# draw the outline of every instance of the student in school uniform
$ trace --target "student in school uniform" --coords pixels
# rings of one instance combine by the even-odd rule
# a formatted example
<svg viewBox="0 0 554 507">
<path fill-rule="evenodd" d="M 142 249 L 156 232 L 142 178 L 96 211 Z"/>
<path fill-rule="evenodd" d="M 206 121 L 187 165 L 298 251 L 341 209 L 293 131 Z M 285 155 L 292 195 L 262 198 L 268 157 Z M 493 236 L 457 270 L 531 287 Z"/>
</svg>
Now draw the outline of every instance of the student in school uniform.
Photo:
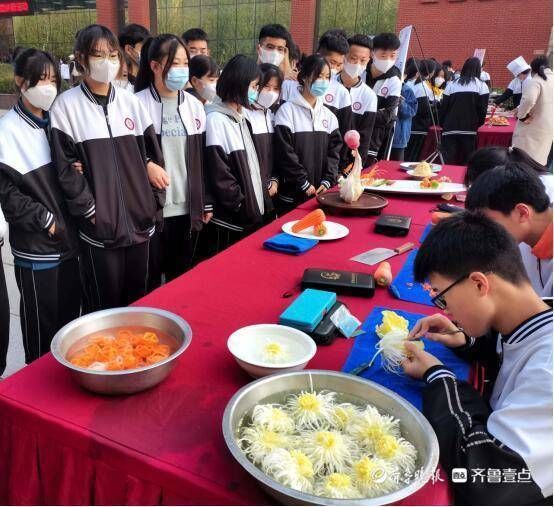
<svg viewBox="0 0 554 507">
<path fill-rule="evenodd" d="M 283 25 L 277 24 L 266 24 L 260 29 L 257 47 L 257 64 L 268 63 L 278 66 L 283 73 L 285 80 L 296 80 L 296 70 L 292 67 L 293 59 L 293 53 L 297 53 L 298 49 L 295 44 L 290 33 Z"/>
<path fill-rule="evenodd" d="M 429 81 L 431 86 L 435 101 L 439 107 L 442 99 L 442 96 L 447 84 L 447 71 L 440 64 L 436 64 L 434 72 Z"/>
<path fill-rule="evenodd" d="M 276 114 L 275 121 L 275 161 L 280 178 L 278 201 L 281 214 L 312 197 L 332 187 L 336 181 L 342 141 L 337 118 L 323 103 L 323 97 L 327 92 L 331 75 L 329 63 L 321 56 L 316 54 L 303 59 L 298 78 L 301 89 L 295 97 L 281 105 Z"/>
<path fill-rule="evenodd" d="M 489 89 L 485 83 L 479 79 L 481 68 L 478 58 L 472 57 L 465 61 L 459 78 L 449 83 L 443 95 L 443 99 L 439 114 L 440 123 L 443 129 L 442 136 L 442 143 L 446 164 L 466 165 L 470 154 L 475 150 L 477 130 L 484 123 L 487 111 L 489 95 Z"/>
<path fill-rule="evenodd" d="M 204 55 L 199 55 L 189 61 L 189 81 L 190 87 L 185 90 L 198 100 L 205 105 L 214 101 L 216 97 L 216 87 L 219 74 L 219 68 L 216 62 L 211 57 Z"/>
<path fill-rule="evenodd" d="M 395 128 L 390 159 L 400 161 L 404 161 L 405 157 L 405 149 L 410 138 L 412 120 L 416 113 L 418 106 L 418 102 L 416 98 L 412 87 L 405 83 L 402 83 L 402 93 L 397 115 L 398 119 Z"/>
<path fill-rule="evenodd" d="M 124 26 L 118 34 L 118 39 L 121 50 L 124 56 L 121 66 L 126 68 L 126 73 L 125 78 L 120 81 L 120 86 L 125 88 L 132 92 L 134 91 L 134 86 L 140 63 L 141 48 L 145 41 L 150 37 L 150 32 L 143 26 L 135 23 L 131 23 Z"/>
<path fill-rule="evenodd" d="M 268 187 L 269 196 L 273 198 L 277 195 L 279 179 L 274 160 L 274 143 L 273 138 L 275 117 L 272 109 L 278 102 L 283 81 L 283 75 L 279 68 L 271 64 L 260 64 L 261 77 L 258 86 L 258 96 L 251 108 L 245 108 L 244 113 L 249 124 L 252 137 L 259 158 L 262 180 Z M 267 214 L 273 211 L 268 209 Z"/>
<path fill-rule="evenodd" d="M 418 71 L 421 61 L 411 56 L 406 62 L 405 69 L 404 73 L 405 73 L 404 83 L 409 87 L 413 88 L 419 75 L 419 71 Z"/>
<path fill-rule="evenodd" d="M 363 166 L 366 167 L 370 143 L 373 131 L 377 109 L 377 97 L 374 91 L 366 85 L 361 76 L 371 57 L 371 40 L 366 35 L 358 34 L 348 38 L 349 50 L 347 54 L 341 71 L 337 77 L 338 82 L 344 86 L 350 95 L 351 109 L 352 109 L 351 128 L 358 131 L 360 135 L 360 145 L 359 150 L 362 160 Z M 345 143 L 341 155 L 340 170 L 343 170 L 354 160 L 350 151 Z"/>
<path fill-rule="evenodd" d="M 401 89 L 400 70 L 395 66 L 400 45 L 400 41 L 394 33 L 381 33 L 373 38 L 372 58 L 369 62 L 365 73 L 362 77 L 370 88 L 376 93 L 378 100 L 376 118 L 369 151 L 370 164 L 386 158 L 389 144 L 392 140 L 392 131 L 396 118 L 395 111 L 400 101 Z"/>
<path fill-rule="evenodd" d="M 493 220 L 501 224 L 514 238 L 519 244 L 524 265 L 528 276 L 536 292 L 542 297 L 552 298 L 553 285 L 552 280 L 553 273 L 552 252 L 552 202 L 544 186 L 536 172 L 529 170 L 527 166 L 509 162 L 506 166 L 498 166 L 483 173 L 474 181 L 469 190 L 466 201 L 466 208 L 470 210 L 479 210 Z"/>
<path fill-rule="evenodd" d="M 51 112 L 53 146 L 59 181 L 70 213 L 78 222 L 84 287 L 86 295 L 85 310 L 90 311 L 127 305 L 145 295 L 147 287 L 149 240 L 155 231 L 156 217 L 161 219 L 164 191 L 151 187 L 150 180 L 157 184 L 163 179 L 167 182 L 167 175 L 163 169 L 163 159 L 151 118 L 136 96 L 111 84 L 119 72 L 121 57 L 117 39 L 109 29 L 100 25 L 90 25 L 79 31 L 75 46 L 75 53 L 83 79 L 81 85 L 61 94 L 53 105 Z M 71 164 L 77 160 L 82 161 L 83 173 L 76 171 Z"/>
<path fill-rule="evenodd" d="M 207 196 L 204 178 L 204 149 L 203 145 L 206 125 L 206 116 L 202 103 L 183 90 L 185 83 L 189 81 L 189 57 L 183 40 L 171 34 L 162 34 L 148 40 L 144 45 L 136 85 L 136 96 L 152 120 L 155 132 L 158 138 L 170 183 L 166 190 L 166 196 L 163 212 L 163 228 L 155 233 L 150 242 L 149 289 L 161 286 L 163 275 L 167 283 L 192 267 L 197 236 L 205 223 L 212 218 L 213 205 Z"/>
<path fill-rule="evenodd" d="M 184 42 L 191 60 L 200 55 L 206 56 L 210 56 L 209 41 L 208 35 L 202 28 L 191 28 L 183 33 L 181 37 Z"/>
<path fill-rule="evenodd" d="M 438 436 L 441 464 L 450 478 L 454 468 L 467 469 L 467 481 L 453 481 L 454 503 L 460 505 L 552 505 L 552 348 L 553 316 L 551 308 L 540 299 L 529 282 L 515 241 L 503 227 L 481 214 L 463 212 L 441 221 L 433 229 L 420 247 L 414 266 L 414 276 L 419 283 L 428 280 L 434 291 L 433 304 L 447 313 L 425 317 L 412 328 L 409 339 L 425 338 L 444 344 L 464 359 L 479 362 L 481 373 L 477 390 L 464 379 L 457 379 L 454 373 L 434 356 L 410 343 L 405 344 L 410 358 L 401 363 L 407 374 L 426 383 L 423 395 L 423 412 Z"/>
<path fill-rule="evenodd" d="M 10 317 L 9 300 L 4 270 L 2 261 L 0 264 L 0 380 L 7 364 L 7 355 L 9 343 Z M 7 230 L 7 224 L 0 207 L 0 259 L 1 261 L 2 248 L 4 245 L 4 240 Z"/>
<path fill-rule="evenodd" d="M 521 101 L 524 83 L 531 79 L 531 68 L 524 58 L 520 56 L 510 62 L 507 66 L 508 70 L 514 75 L 514 79 L 509 83 L 505 91 L 493 101 L 497 105 L 501 105 L 508 101 L 511 98 L 514 108 L 518 107 Z"/>
<path fill-rule="evenodd" d="M 205 237 L 209 242 L 210 254 L 218 253 L 250 234 L 262 225 L 267 212 L 273 208 L 267 185 L 263 180 L 261 161 L 256 149 L 244 110 L 254 105 L 258 97 L 258 86 L 262 73 L 254 60 L 243 55 L 235 55 L 225 66 L 217 83 L 217 94 L 220 100 L 206 106 L 207 116 L 205 164 L 207 175 L 214 201 L 214 215 L 208 226 Z"/>
<path fill-rule="evenodd" d="M 483 62 L 481 67 L 480 80 L 484 82 L 488 87 L 490 90 L 492 86 L 490 74 L 486 71 L 485 70 L 486 63 L 484 62 Z"/>
<path fill-rule="evenodd" d="M 46 52 L 28 48 L 18 56 L 14 64 L 15 83 L 20 92 L 19 102 L 0 120 L 0 203 L 9 227 L 9 239 L 14 261 L 15 278 L 20 292 L 20 317 L 26 363 L 30 363 L 49 351 L 51 341 L 57 331 L 80 314 L 81 295 L 79 279 L 78 244 L 76 232 L 72 224 L 52 160 L 49 110 L 60 88 L 60 78 L 54 58 Z M 0 349 L 0 371 L 5 362 Z M 76 166 L 69 169 L 78 174 Z"/>
</svg>

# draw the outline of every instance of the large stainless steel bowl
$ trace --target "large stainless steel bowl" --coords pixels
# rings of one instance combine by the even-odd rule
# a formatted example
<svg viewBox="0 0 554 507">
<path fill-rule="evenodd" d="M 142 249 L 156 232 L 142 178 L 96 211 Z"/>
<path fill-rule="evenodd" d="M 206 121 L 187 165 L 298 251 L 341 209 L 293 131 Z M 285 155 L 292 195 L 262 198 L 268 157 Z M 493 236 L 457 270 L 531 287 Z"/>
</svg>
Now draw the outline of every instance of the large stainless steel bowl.
<svg viewBox="0 0 554 507">
<path fill-rule="evenodd" d="M 423 415 L 410 403 L 390 390 L 370 381 L 344 373 L 321 370 L 307 370 L 300 372 L 296 372 L 270 376 L 250 383 L 236 393 L 226 406 L 223 419 L 223 432 L 226 443 L 234 458 L 260 483 L 261 487 L 281 503 L 288 505 L 381 505 L 397 502 L 419 490 L 431 477 L 437 466 L 439 457 L 438 442 L 434 431 Z M 374 498 L 351 500 L 342 500 L 325 498 L 303 493 L 282 485 L 265 474 L 247 459 L 237 442 L 239 428 L 244 417 L 249 417 L 254 406 L 260 403 L 282 402 L 285 395 L 309 389 L 311 385 L 314 390 L 330 390 L 339 393 L 354 402 L 364 402 L 369 403 L 400 420 L 402 435 L 415 446 L 418 452 L 417 467 L 422 471 L 413 481 L 393 493 Z"/>
<path fill-rule="evenodd" d="M 132 394 L 152 387 L 164 380 L 174 367 L 177 359 L 191 343 L 192 335 L 192 330 L 186 321 L 173 313 L 158 309 L 145 307 L 128 307 L 100 311 L 85 315 L 72 321 L 57 332 L 51 343 L 51 351 L 56 360 L 71 371 L 73 378 L 83 387 L 96 393 L 113 395 L 120 394 Z M 142 326 L 161 331 L 171 336 L 175 341 L 176 350 L 166 359 L 157 363 L 144 367 L 120 371 L 95 371 L 78 367 L 70 363 L 66 357 L 69 350 L 73 344 L 87 335 L 116 327 L 127 327 L 130 326 Z"/>
</svg>

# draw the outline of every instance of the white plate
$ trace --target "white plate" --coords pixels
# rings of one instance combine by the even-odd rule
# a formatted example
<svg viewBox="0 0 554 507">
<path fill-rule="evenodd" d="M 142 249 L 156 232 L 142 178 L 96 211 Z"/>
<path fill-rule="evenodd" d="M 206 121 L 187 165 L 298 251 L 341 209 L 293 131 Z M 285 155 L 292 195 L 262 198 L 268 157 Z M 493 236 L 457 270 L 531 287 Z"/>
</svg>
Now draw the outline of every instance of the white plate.
<svg viewBox="0 0 554 507">
<path fill-rule="evenodd" d="M 415 168 L 418 164 L 418 162 L 404 162 L 400 164 L 401 169 L 405 170 L 406 171 L 414 170 Z M 432 172 L 437 173 L 441 171 L 443 167 L 439 164 L 431 164 Z"/>
<path fill-rule="evenodd" d="M 430 189 L 420 188 L 420 181 L 410 180 L 394 180 L 393 184 L 388 186 L 384 185 L 376 187 L 372 186 L 364 186 L 364 190 L 368 190 L 372 192 L 381 193 L 415 194 L 424 195 L 439 195 L 452 193 L 453 194 L 464 192 L 468 189 L 462 184 L 456 183 L 441 183 L 441 186 L 437 189 Z"/>
<path fill-rule="evenodd" d="M 327 234 L 324 236 L 317 236 L 312 232 L 314 228 L 309 228 L 299 233 L 292 232 L 292 226 L 299 221 L 292 221 L 284 224 L 282 227 L 283 232 L 299 238 L 322 240 L 334 240 L 342 238 L 349 234 L 349 229 L 343 225 L 338 223 L 326 221 L 324 223 L 327 228 Z"/>
</svg>

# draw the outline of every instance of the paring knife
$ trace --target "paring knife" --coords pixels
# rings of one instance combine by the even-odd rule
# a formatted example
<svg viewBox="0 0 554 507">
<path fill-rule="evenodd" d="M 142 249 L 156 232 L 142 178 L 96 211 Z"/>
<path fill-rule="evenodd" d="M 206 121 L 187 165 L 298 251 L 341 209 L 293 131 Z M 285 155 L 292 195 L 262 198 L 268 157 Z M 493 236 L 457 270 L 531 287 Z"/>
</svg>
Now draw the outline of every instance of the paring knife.
<svg viewBox="0 0 554 507">
<path fill-rule="evenodd" d="M 374 265 L 379 263 L 396 255 L 402 254 L 409 251 L 415 247 L 414 243 L 408 242 L 394 249 L 380 248 L 376 248 L 364 253 L 358 255 L 350 259 L 364 264 L 370 265 Z"/>
</svg>

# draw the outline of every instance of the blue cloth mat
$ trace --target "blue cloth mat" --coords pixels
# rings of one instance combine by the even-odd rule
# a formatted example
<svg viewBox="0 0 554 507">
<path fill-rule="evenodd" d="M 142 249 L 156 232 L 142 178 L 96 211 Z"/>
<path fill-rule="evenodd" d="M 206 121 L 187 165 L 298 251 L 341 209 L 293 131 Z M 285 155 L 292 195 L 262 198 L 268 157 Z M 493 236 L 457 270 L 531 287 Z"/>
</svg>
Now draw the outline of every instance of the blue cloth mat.
<svg viewBox="0 0 554 507">
<path fill-rule="evenodd" d="M 420 238 L 419 237 L 419 242 L 422 243 L 424 241 L 431 230 L 433 226 L 432 222 L 431 224 L 430 222 L 425 228 Z"/>
<path fill-rule="evenodd" d="M 294 255 L 300 255 L 310 250 L 316 246 L 319 241 L 310 239 L 300 238 L 284 233 L 280 233 L 266 240 L 263 245 L 266 249 Z"/>
<path fill-rule="evenodd" d="M 422 304 L 430 306 L 434 306 L 431 301 L 431 297 L 428 292 L 424 289 L 422 285 L 414 280 L 413 271 L 413 266 L 418 249 L 414 249 L 408 256 L 403 266 L 394 279 L 390 287 L 390 289 L 396 298 L 406 301 Z"/>
<path fill-rule="evenodd" d="M 409 401 L 420 410 L 422 409 L 422 393 L 425 386 L 425 382 L 415 380 L 402 373 L 398 375 L 385 371 L 382 367 L 381 356 L 378 356 L 371 368 L 363 372 L 360 376 L 375 382 L 395 392 Z M 350 353 L 342 369 L 343 372 L 348 372 L 372 358 L 376 351 L 375 346 L 379 338 L 375 332 L 375 327 L 381 324 L 382 318 L 381 311 L 389 309 L 384 307 L 375 307 L 362 325 L 363 334 L 357 336 Z M 470 365 L 458 357 L 450 349 L 439 343 L 425 340 L 425 350 L 435 356 L 455 373 L 458 379 L 466 381 L 469 377 Z M 410 330 L 423 315 L 397 310 L 393 310 L 409 321 Z"/>
</svg>

